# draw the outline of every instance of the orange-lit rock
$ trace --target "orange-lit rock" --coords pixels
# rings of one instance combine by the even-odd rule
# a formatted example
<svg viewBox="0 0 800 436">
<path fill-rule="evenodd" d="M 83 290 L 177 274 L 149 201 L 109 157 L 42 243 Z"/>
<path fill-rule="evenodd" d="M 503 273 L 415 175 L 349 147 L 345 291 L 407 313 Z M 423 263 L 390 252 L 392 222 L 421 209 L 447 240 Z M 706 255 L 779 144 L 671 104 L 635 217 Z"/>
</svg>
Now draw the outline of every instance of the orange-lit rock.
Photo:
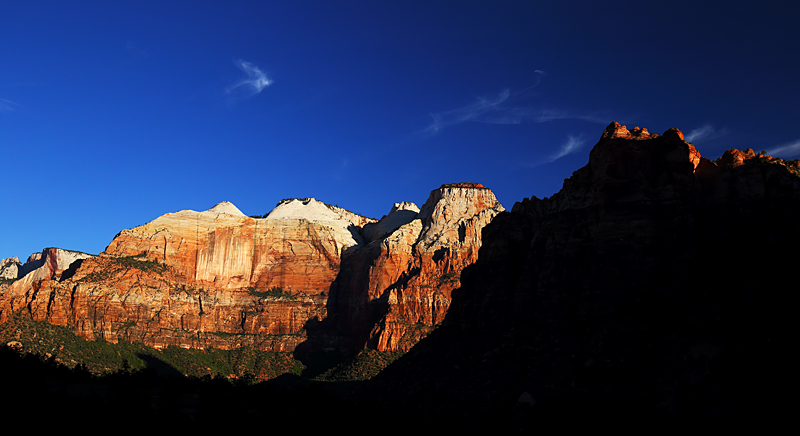
<svg viewBox="0 0 800 436">
<path fill-rule="evenodd" d="M 344 349 L 359 349 L 365 345 L 383 351 L 407 350 L 443 320 L 450 304 L 452 290 L 458 286 L 461 271 L 476 260 L 481 243 L 481 230 L 495 216 L 504 210 L 490 190 L 478 184 L 444 185 L 431 193 L 428 199 L 414 219 L 399 227 L 383 239 L 373 241 L 344 260 L 341 273 L 332 290 L 331 314 L 334 318 L 335 333 L 323 330 L 322 336 L 340 335 L 345 337 Z"/>
<path fill-rule="evenodd" d="M 725 151 L 723 155 L 718 159 L 717 164 L 729 166 L 734 168 L 743 165 L 745 162 L 745 160 L 756 157 L 755 152 L 750 148 L 743 152 L 739 150 L 735 149 L 730 149 Z"/>
<path fill-rule="evenodd" d="M 316 295 L 327 291 L 337 272 L 340 256 L 344 250 L 358 244 L 358 234 L 348 230 L 348 226 L 360 226 L 367 219 L 337 208 L 333 209 L 313 199 L 305 201 L 295 200 L 280 204 L 266 218 L 258 219 L 246 217 L 231 204 L 227 210 L 217 206 L 205 212 L 183 211 L 165 215 L 145 225 L 121 232 L 105 250 L 105 254 L 116 256 L 129 256 L 144 255 L 149 259 L 168 265 L 185 278 L 183 284 L 197 288 L 236 289 L 254 287 L 259 290 L 268 290 L 277 286 L 290 293 L 299 292 Z"/>
</svg>

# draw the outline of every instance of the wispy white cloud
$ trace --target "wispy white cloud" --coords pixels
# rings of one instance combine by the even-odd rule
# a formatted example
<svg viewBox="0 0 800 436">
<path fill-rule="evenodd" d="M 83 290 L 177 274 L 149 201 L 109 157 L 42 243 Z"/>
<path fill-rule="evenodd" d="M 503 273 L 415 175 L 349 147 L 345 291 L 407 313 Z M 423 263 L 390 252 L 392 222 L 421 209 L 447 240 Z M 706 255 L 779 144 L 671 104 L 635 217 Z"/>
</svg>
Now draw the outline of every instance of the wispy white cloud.
<svg viewBox="0 0 800 436">
<path fill-rule="evenodd" d="M 248 77 L 227 88 L 226 91 L 229 94 L 241 89 L 245 91 L 250 96 L 258 94 L 265 88 L 269 86 L 273 83 L 261 69 L 249 62 L 240 59 L 236 61 L 237 67 L 241 69 Z"/>
<path fill-rule="evenodd" d="M 800 139 L 796 140 L 796 141 L 780 145 L 774 148 L 767 150 L 768 155 L 784 158 L 800 156 Z"/>
<path fill-rule="evenodd" d="M 0 113 L 4 113 L 11 112 L 15 110 L 13 107 L 18 106 L 15 102 L 5 99 L 0 98 Z"/>
<path fill-rule="evenodd" d="M 567 141 L 563 143 L 560 148 L 559 151 L 548 158 L 548 162 L 552 162 L 560 158 L 577 151 L 585 144 L 585 140 L 583 139 L 583 135 L 573 136 L 575 135 L 568 135 Z"/>
<path fill-rule="evenodd" d="M 520 124 L 524 122 L 535 122 L 540 123 L 563 119 L 577 119 L 604 124 L 608 121 L 607 118 L 594 114 L 577 114 L 565 110 L 536 108 L 524 92 L 513 92 L 507 88 L 495 95 L 487 97 L 477 97 L 473 103 L 448 111 L 436 113 L 431 113 L 432 123 L 422 132 L 430 134 L 436 134 L 448 127 L 468 122 L 475 122 L 491 124 Z M 544 74 L 544 72 L 537 70 L 538 75 Z"/>
<path fill-rule="evenodd" d="M 579 114 L 557 109 L 541 109 L 536 111 L 533 120 L 540 123 L 557 120 L 568 119 L 575 119 L 604 124 L 609 122 L 608 117 L 605 117 L 598 114 Z"/>
<path fill-rule="evenodd" d="M 538 70 L 534 70 L 534 72 L 536 75 L 536 83 L 529 88 L 529 89 L 537 86 L 541 83 L 541 76 L 546 75 L 548 74 L 545 71 L 536 69 Z"/>
<path fill-rule="evenodd" d="M 475 103 L 445 112 L 431 114 L 433 121 L 424 131 L 431 133 L 437 133 L 444 128 L 470 121 L 497 124 L 516 124 L 520 122 L 520 118 L 502 106 L 510 98 L 510 89 L 505 89 L 496 96 L 492 97 L 478 97 Z"/>
<path fill-rule="evenodd" d="M 604 124 L 608 122 L 608 117 L 597 114 L 581 114 L 559 109 L 552 109 L 537 107 L 532 100 L 533 94 L 529 91 L 539 85 L 543 76 L 548 75 L 544 70 L 533 70 L 537 82 L 521 91 L 512 91 L 508 88 L 504 89 L 495 95 L 487 97 L 477 97 L 473 103 L 448 111 L 431 114 L 432 122 L 422 133 L 437 134 L 443 129 L 463 123 L 470 122 L 493 124 L 520 124 L 524 122 L 544 123 L 549 121 L 570 119 L 575 120 L 581 120 Z"/>
<path fill-rule="evenodd" d="M 562 143 L 557 151 L 542 159 L 532 162 L 522 161 L 518 162 L 521 166 L 531 168 L 546 164 L 551 163 L 565 156 L 578 152 L 586 143 L 583 133 L 579 135 L 568 135 L 566 140 Z"/>
<path fill-rule="evenodd" d="M 688 133 L 685 137 L 685 141 L 691 143 L 698 140 L 708 140 L 717 138 L 723 136 L 727 134 L 727 130 L 724 128 L 718 130 L 713 126 L 709 124 L 706 124 L 701 127 L 693 130 Z"/>
</svg>

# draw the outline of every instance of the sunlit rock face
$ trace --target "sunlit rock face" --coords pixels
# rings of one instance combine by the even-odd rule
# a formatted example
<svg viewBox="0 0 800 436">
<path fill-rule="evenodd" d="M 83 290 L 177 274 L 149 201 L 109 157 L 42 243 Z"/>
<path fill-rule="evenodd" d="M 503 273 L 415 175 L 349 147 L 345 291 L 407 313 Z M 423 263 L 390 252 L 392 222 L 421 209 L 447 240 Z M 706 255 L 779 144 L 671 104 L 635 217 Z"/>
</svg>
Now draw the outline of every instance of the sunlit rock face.
<svg viewBox="0 0 800 436">
<path fill-rule="evenodd" d="M 52 306 L 54 302 L 50 298 L 50 292 L 38 293 L 43 286 L 48 289 L 52 286 L 57 286 L 59 281 L 71 277 L 83 261 L 94 256 L 85 253 L 52 247 L 30 255 L 25 264 L 17 266 L 18 274 L 12 283 L 0 286 L 0 322 L 5 322 L 14 311 L 27 310 L 31 307 L 41 305 Z M 71 293 L 63 293 L 63 300 L 56 301 L 55 305 L 70 303 Z M 66 318 L 62 317 L 57 323 L 62 325 L 66 324 Z M 16 258 L 12 258 L 11 266 L 19 263 Z M 36 319 L 47 319 L 49 314 L 44 314 Z"/>
<path fill-rule="evenodd" d="M 358 244 L 357 235 L 347 228 L 356 227 L 367 219 L 342 210 L 335 211 L 313 199 L 288 201 L 280 204 L 265 218 L 248 218 L 232 205 L 222 208 L 218 205 L 205 212 L 183 211 L 165 215 L 145 225 L 121 232 L 103 253 L 113 256 L 143 256 L 169 266 L 178 274 L 184 277 L 185 284 L 196 288 L 235 289 L 254 287 L 259 290 L 266 290 L 279 286 L 286 292 L 316 295 L 327 291 L 337 272 L 341 255 L 344 250 Z"/>
<path fill-rule="evenodd" d="M 9 258 L 0 260 L 0 279 L 13 280 L 17 278 L 22 265 L 17 257 L 13 257 Z"/>
<path fill-rule="evenodd" d="M 169 346 L 230 348 L 245 345 L 273 351 L 291 351 L 308 339 L 307 327 L 326 322 L 330 306 L 339 311 L 336 328 L 328 331 L 329 343 L 389 350 L 407 347 L 421 336 L 407 336 L 409 329 L 418 332 L 441 322 L 449 304 L 449 295 L 463 266 L 476 260 L 481 228 L 502 208 L 488 189 L 473 184 L 468 188 L 452 187 L 435 190 L 421 212 L 413 203 L 396 203 L 389 214 L 378 221 L 309 198 L 282 200 L 266 217 L 247 217 L 230 202 L 223 202 L 204 212 L 184 211 L 166 214 L 144 225 L 121 231 L 98 257 L 51 249 L 31 258 L 21 269 L 28 274 L 0 292 L 0 322 L 18 310 L 28 311 L 35 319 L 70 326 L 87 339 L 136 340 L 155 347 Z M 358 289 L 341 289 L 347 279 L 340 277 L 343 262 L 350 268 L 375 270 Z M 377 300 L 392 302 L 381 312 L 359 318 L 362 303 Z M 419 275 L 407 289 L 397 285 L 398 277 L 412 273 Z M 353 341 L 353 331 L 371 333 L 369 344 L 365 336 Z M 352 311 L 330 303 L 329 296 L 338 292 L 337 300 Z M 378 259 L 360 253 L 378 253 Z M 405 334 L 405 346 L 398 346 Z M 364 260 L 370 265 L 355 265 Z"/>
<path fill-rule="evenodd" d="M 332 300 L 329 304 L 330 311 L 335 315 L 335 331 L 347 342 L 338 346 L 357 349 L 366 346 L 384 351 L 407 350 L 416 343 L 442 321 L 450 305 L 452 289 L 458 287 L 461 270 L 476 260 L 481 243 L 481 231 L 503 208 L 490 190 L 478 184 L 465 183 L 443 186 L 433 191 L 418 213 L 405 215 L 406 219 L 396 219 L 392 215 L 416 209 L 410 206 L 396 207 L 381 221 L 388 220 L 401 225 L 384 237 L 373 241 L 354 253 L 343 262 L 342 271 L 332 289 Z"/>
<path fill-rule="evenodd" d="M 13 283 L 13 289 L 19 289 L 28 288 L 35 282 L 42 280 L 59 280 L 73 265 L 73 270 L 78 267 L 81 260 L 93 257 L 91 254 L 51 247 L 45 249 L 41 252 L 31 254 L 25 263 L 19 269 L 19 279 Z M 71 270 L 67 275 L 71 274 Z"/>
</svg>

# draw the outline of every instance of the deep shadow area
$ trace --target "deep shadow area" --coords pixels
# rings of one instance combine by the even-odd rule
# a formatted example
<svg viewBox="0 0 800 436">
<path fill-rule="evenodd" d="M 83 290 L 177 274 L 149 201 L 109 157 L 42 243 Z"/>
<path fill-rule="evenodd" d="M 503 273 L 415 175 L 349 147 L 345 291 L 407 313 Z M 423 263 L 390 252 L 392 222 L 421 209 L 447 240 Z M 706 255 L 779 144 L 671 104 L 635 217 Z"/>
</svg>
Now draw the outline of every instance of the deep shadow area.
<svg viewBox="0 0 800 436">
<path fill-rule="evenodd" d="M 404 404 L 423 421 L 439 422 L 442 417 L 454 417 L 463 428 L 503 425 L 509 430 L 541 431 L 622 430 L 633 432 L 738 429 L 778 430 L 793 417 L 791 396 L 796 373 L 791 356 L 797 328 L 791 300 L 800 253 L 792 244 L 800 238 L 800 182 L 779 164 L 755 164 L 732 168 L 711 168 L 714 172 L 694 174 L 692 168 L 672 167 L 679 159 L 659 159 L 658 152 L 672 153 L 668 140 L 644 144 L 615 142 L 605 149 L 625 160 L 638 153 L 643 163 L 625 166 L 601 155 L 592 158 L 599 163 L 579 169 L 554 198 L 524 200 L 510 213 L 501 213 L 484 229 L 479 261 L 462 271 L 461 288 L 453 292 L 453 303 L 442 325 L 370 382 L 364 394 L 376 402 Z M 615 171 L 615 177 L 602 178 L 595 174 L 602 170 Z M 634 176 L 619 176 L 626 169 Z"/>
<path fill-rule="evenodd" d="M 77 259 L 69 265 L 67 269 L 63 271 L 58 281 L 63 281 L 72 278 L 77 271 L 80 267 L 84 259 Z"/>
<path fill-rule="evenodd" d="M 147 372 L 152 373 L 157 376 L 167 378 L 182 378 L 183 374 L 174 367 L 154 356 L 142 353 L 137 353 L 137 357 L 141 359 L 145 362 L 146 367 L 144 371 Z"/>
<path fill-rule="evenodd" d="M 312 373 L 319 374 L 348 358 L 355 356 L 366 344 L 370 331 L 375 324 L 388 311 L 388 306 L 381 299 L 370 301 L 368 293 L 370 267 L 381 254 L 379 244 L 373 243 L 358 247 L 350 247 L 343 252 L 339 272 L 329 289 L 327 304 L 327 317 L 321 320 L 311 319 L 304 326 L 308 338 L 294 349 L 294 357 L 302 362 Z"/>
<path fill-rule="evenodd" d="M 312 382 L 294 375 L 285 375 L 268 382 L 249 384 L 244 381 L 232 382 L 219 377 L 185 378 L 168 365 L 148 358 L 148 369 L 136 371 L 121 371 L 105 376 L 93 375 L 81 367 L 70 369 L 54 361 L 0 346 L 0 383 L 8 399 L 1 415 L 22 422 L 35 423 L 38 429 L 63 429 L 67 423 L 84 422 L 89 430 L 114 428 L 129 431 L 151 431 L 164 428 L 218 430 L 252 429 L 252 425 L 268 423 L 296 426 L 300 429 L 347 429 L 357 422 L 368 423 L 377 410 L 358 402 L 350 390 L 357 389 L 354 384 L 343 384 L 332 390 L 329 384 Z"/>
</svg>

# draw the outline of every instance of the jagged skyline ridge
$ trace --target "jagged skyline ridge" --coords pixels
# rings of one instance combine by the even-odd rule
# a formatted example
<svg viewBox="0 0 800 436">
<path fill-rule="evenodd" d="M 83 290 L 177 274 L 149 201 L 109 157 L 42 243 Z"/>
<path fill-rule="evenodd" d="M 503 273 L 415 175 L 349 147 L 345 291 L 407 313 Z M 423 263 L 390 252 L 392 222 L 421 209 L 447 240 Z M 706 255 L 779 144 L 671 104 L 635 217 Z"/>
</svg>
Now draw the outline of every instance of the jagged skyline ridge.
<svg viewBox="0 0 800 436">
<path fill-rule="evenodd" d="M 141 2 L 134 5 L 46 5 L 35 2 L 5 6 L 2 22 L 4 69 L 0 81 L 0 139 L 14 200 L 5 204 L 0 257 L 25 257 L 48 246 L 99 253 L 120 229 L 131 228 L 170 211 L 207 209 L 227 199 L 248 215 L 264 215 L 283 197 L 311 197 L 378 219 L 398 200 L 423 204 L 426 192 L 442 183 L 479 182 L 491 188 L 506 207 L 527 196 L 552 196 L 575 169 L 584 165 L 599 130 L 613 120 L 657 132 L 680 127 L 704 156 L 717 157 L 730 148 L 795 152 L 798 86 L 793 77 L 799 40 L 789 5 L 725 6 L 671 3 L 668 7 L 617 2 L 600 5 L 558 4 L 368 3 L 333 4 L 302 2 L 290 5 L 182 5 Z"/>
</svg>

